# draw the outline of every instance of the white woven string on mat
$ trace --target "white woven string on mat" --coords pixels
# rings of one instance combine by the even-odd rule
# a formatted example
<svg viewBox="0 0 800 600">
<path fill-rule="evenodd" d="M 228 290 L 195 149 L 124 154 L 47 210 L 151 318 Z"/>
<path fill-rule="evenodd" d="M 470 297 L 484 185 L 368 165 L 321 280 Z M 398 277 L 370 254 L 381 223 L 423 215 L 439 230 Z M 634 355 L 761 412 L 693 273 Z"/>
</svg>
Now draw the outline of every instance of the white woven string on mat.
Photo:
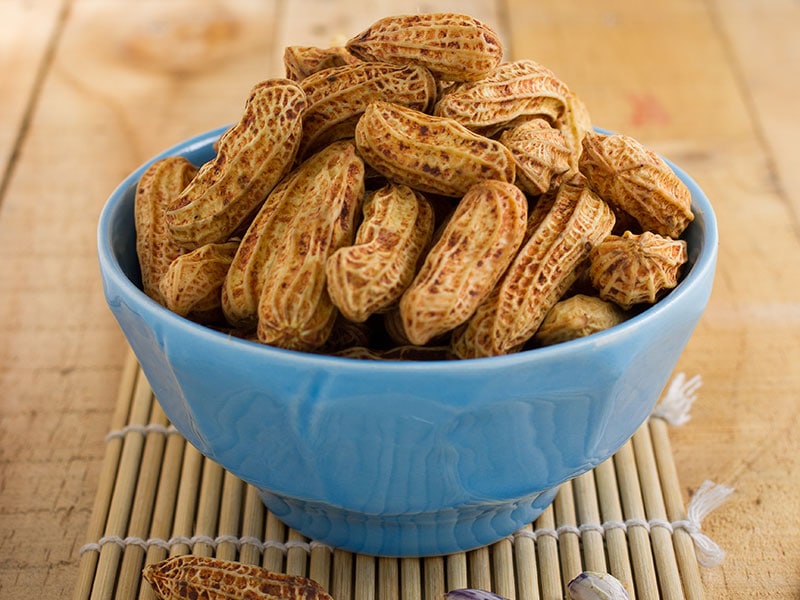
<svg viewBox="0 0 800 600">
<path fill-rule="evenodd" d="M 633 518 L 622 521 L 607 521 L 603 523 L 584 523 L 579 526 L 565 525 L 554 528 L 540 528 L 532 531 L 520 530 L 509 536 L 510 541 L 522 537 L 537 539 L 546 536 L 558 539 L 560 535 L 568 533 L 579 536 L 588 531 L 603 533 L 613 529 L 621 529 L 625 531 L 630 527 L 641 527 L 650 532 L 653 527 L 663 527 L 672 534 L 676 529 L 683 529 L 690 535 L 694 543 L 699 563 L 706 568 L 718 565 L 724 557 L 724 551 L 712 540 L 701 532 L 701 522 L 711 512 L 725 501 L 734 489 L 706 480 L 692 497 L 687 509 L 687 518 L 672 522 L 662 519 L 641 519 Z M 204 543 L 216 549 L 219 544 L 229 543 L 240 549 L 244 544 L 256 547 L 262 552 L 268 548 L 276 548 L 285 553 L 292 548 L 300 548 L 310 553 L 313 548 L 325 548 L 332 551 L 331 546 L 315 541 L 290 540 L 286 542 L 263 540 L 250 536 L 239 537 L 228 535 L 212 537 L 206 535 L 178 536 L 166 540 L 159 538 L 123 537 L 112 535 L 102 537 L 96 542 L 88 543 L 81 547 L 80 554 L 90 551 L 99 552 L 104 545 L 112 543 L 124 548 L 131 545 L 147 549 L 154 545 L 168 550 L 176 544 L 193 545 L 197 543 Z M 682 425 L 690 419 L 690 410 L 702 381 L 699 375 L 687 379 L 684 373 L 677 373 L 651 415 L 663 419 L 671 425 Z M 122 437 L 133 431 L 143 434 L 156 433 L 170 435 L 179 432 L 172 426 L 151 425 L 127 425 L 108 434 L 106 440 Z"/>
<path fill-rule="evenodd" d="M 671 425 L 676 426 L 682 425 L 690 420 L 690 409 L 697 398 L 696 393 L 702 384 L 702 378 L 698 374 L 687 380 L 686 375 L 681 372 L 674 376 L 661 400 L 652 412 L 652 416 L 661 418 Z"/>
<path fill-rule="evenodd" d="M 165 426 L 157 423 L 146 424 L 148 425 L 136 424 L 129 424 L 119 429 L 110 431 L 105 437 L 105 441 L 108 442 L 114 439 L 124 438 L 129 432 L 135 432 L 143 435 L 147 435 L 152 433 L 156 433 L 167 436 L 179 433 L 177 429 L 172 425 Z"/>
<path fill-rule="evenodd" d="M 625 531 L 632 527 L 642 527 L 648 531 L 655 527 L 663 527 L 671 533 L 678 529 L 686 530 L 694 541 L 699 564 L 706 567 L 717 566 L 725 554 L 714 541 L 701 532 L 701 521 L 727 498 L 733 490 L 725 486 L 706 481 L 694 494 L 688 506 L 686 519 L 671 522 L 661 519 L 628 519 L 624 521 L 609 521 L 602 523 L 585 523 L 578 526 L 566 525 L 555 528 L 539 528 L 532 531 L 521 529 L 508 538 L 512 541 L 520 537 L 531 538 L 535 541 L 542 537 L 548 536 L 557 539 L 563 534 L 573 534 L 579 536 L 588 531 L 604 533 L 613 529 L 621 529 Z M 138 546 L 145 550 L 152 546 L 157 546 L 167 550 L 177 544 L 193 545 L 197 543 L 207 544 L 215 549 L 222 543 L 231 543 L 239 550 L 244 544 L 258 548 L 261 552 L 268 548 L 279 549 L 284 553 L 293 548 L 300 548 L 309 553 L 315 548 L 324 548 L 333 551 L 329 545 L 314 541 L 291 540 L 284 542 L 272 540 L 263 540 L 250 536 L 237 537 L 230 535 L 211 537 L 206 535 L 184 536 L 176 536 L 169 539 L 153 538 L 144 539 L 136 536 L 121 537 L 112 535 L 102 537 L 98 542 L 85 544 L 80 550 L 81 554 L 90 551 L 99 552 L 103 545 L 112 543 L 121 547 Z"/>
<path fill-rule="evenodd" d="M 709 481 L 705 481 L 692 497 L 687 510 L 687 518 L 671 522 L 663 519 L 648 519 L 631 518 L 624 521 L 607 521 L 601 524 L 595 523 L 586 523 L 579 526 L 563 525 L 556 528 L 541 528 L 534 530 L 521 530 L 513 534 L 512 538 L 523 537 L 537 539 L 546 535 L 557 539 L 563 534 L 571 534 L 580 536 L 587 531 L 594 531 L 603 534 L 612 529 L 621 529 L 626 532 L 631 527 L 643 527 L 648 533 L 655 527 L 666 528 L 671 534 L 681 528 L 691 536 L 695 546 L 698 562 L 705 567 L 712 567 L 718 565 L 724 557 L 724 551 L 712 540 L 701 532 L 701 521 L 712 511 L 724 502 L 727 497 L 733 492 L 732 488 Z"/>
</svg>

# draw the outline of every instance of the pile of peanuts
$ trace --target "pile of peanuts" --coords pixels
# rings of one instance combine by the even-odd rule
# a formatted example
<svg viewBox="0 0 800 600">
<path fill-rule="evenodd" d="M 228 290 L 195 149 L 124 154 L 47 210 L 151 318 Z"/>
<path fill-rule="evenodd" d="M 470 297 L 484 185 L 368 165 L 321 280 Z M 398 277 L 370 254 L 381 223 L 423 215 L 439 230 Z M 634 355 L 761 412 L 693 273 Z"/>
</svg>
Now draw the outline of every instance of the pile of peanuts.
<svg viewBox="0 0 800 600">
<path fill-rule="evenodd" d="M 198 167 L 179 155 L 154 162 L 139 180 L 135 202 L 137 246 L 144 292 L 177 314 L 237 336 L 286 349 L 372 359 L 462 359 L 495 356 L 574 339 L 616 325 L 655 302 L 678 284 L 688 254 L 682 234 L 693 218 L 690 191 L 660 157 L 629 136 L 596 133 L 584 102 L 547 68 L 529 58 L 505 63 L 500 38 L 491 28 L 466 14 L 432 13 L 384 17 L 339 48 L 287 47 L 284 56 L 286 77 L 263 80 L 252 88 L 239 121 L 218 139 L 215 157 Z"/>
</svg>

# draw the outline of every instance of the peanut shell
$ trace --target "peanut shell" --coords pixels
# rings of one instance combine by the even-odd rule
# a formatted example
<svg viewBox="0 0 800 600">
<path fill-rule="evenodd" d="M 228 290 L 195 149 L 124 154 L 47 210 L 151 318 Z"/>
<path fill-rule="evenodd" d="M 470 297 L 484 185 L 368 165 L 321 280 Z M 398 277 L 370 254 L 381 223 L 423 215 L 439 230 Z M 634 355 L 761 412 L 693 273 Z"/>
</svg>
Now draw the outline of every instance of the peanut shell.
<svg viewBox="0 0 800 600">
<path fill-rule="evenodd" d="M 311 150 L 317 149 L 333 141 L 353 137 L 357 121 L 371 102 L 381 100 L 405 106 L 425 112 L 435 99 L 437 89 L 435 80 L 428 70 L 423 67 L 411 65 L 400 66 L 383 63 L 359 63 L 324 70 L 310 76 L 300 83 L 306 95 L 308 105 L 303 118 L 303 135 L 299 152 L 300 156 L 304 156 Z"/>
<path fill-rule="evenodd" d="M 234 241 L 220 244 L 206 244 L 177 258 L 173 261 L 160 281 L 159 288 L 167 308 L 180 315 L 202 323 L 215 323 L 222 317 L 221 304 L 221 289 L 227 272 L 239 243 Z"/>
<path fill-rule="evenodd" d="M 164 300 L 159 288 L 159 283 L 173 261 L 186 251 L 173 241 L 166 222 L 166 213 L 169 205 L 175 200 L 196 174 L 197 168 L 184 157 L 168 157 L 157 161 L 148 167 L 139 179 L 134 202 L 134 218 L 136 234 L 136 247 L 141 273 L 143 291 L 163 306 Z"/>
<path fill-rule="evenodd" d="M 498 142 L 476 134 L 452 119 L 439 118 L 412 109 L 381 101 L 369 105 L 356 126 L 355 137 L 357 146 L 365 161 L 390 180 L 407 185 L 420 191 L 460 198 L 476 183 L 489 179 L 513 183 L 515 175 L 514 159 L 508 149 Z"/>
<path fill-rule="evenodd" d="M 315 350 L 325 343 L 331 331 L 338 313 L 327 292 L 325 267 L 328 257 L 339 248 L 351 244 L 354 238 L 357 214 L 364 191 L 364 165 L 352 141 L 339 141 L 328 146 L 305 161 L 281 184 L 291 188 L 291 193 L 303 199 L 297 206 L 290 225 L 279 243 L 269 270 L 265 275 L 258 306 L 257 338 L 263 343 L 296 350 Z"/>
<path fill-rule="evenodd" d="M 413 282 L 403 295 L 400 302 L 400 313 L 405 333 L 412 345 L 424 345 L 436 336 L 451 330 L 467 320 L 495 285 L 513 258 L 525 234 L 527 215 L 527 199 L 516 186 L 502 181 L 488 180 L 472 186 L 461 200 L 438 240 L 431 249 Z"/>
<path fill-rule="evenodd" d="M 287 46 L 284 51 L 283 60 L 286 73 L 286 78 L 297 82 L 301 82 L 310 75 L 326 69 L 355 63 L 359 60 L 353 56 L 343 47 L 339 46 L 328 48 L 321 48 L 310 46 Z"/>
<path fill-rule="evenodd" d="M 161 600 L 184 600 L 190 598 L 209 600 L 332 600 L 329 594 L 314 580 L 304 577 L 273 572 L 259 566 L 201 556 L 183 555 L 146 565 L 143 571 L 143 576 Z"/>
<path fill-rule="evenodd" d="M 453 352 L 462 359 L 501 355 L 518 351 L 539 327 L 546 314 L 578 278 L 580 266 L 584 264 L 592 247 L 605 238 L 610 232 L 614 223 L 614 214 L 605 202 L 583 185 L 568 182 L 561 185 L 555 196 L 543 196 L 531 212 L 528 237 L 499 283 L 466 324 L 454 333 L 452 343 Z"/>
<path fill-rule="evenodd" d="M 667 237 L 678 238 L 694 217 L 691 208 L 691 194 L 688 188 L 672 170 L 667 163 L 654 152 L 629 136 L 622 134 L 609 135 L 591 132 L 583 139 L 583 153 L 580 159 L 580 171 L 586 176 L 589 186 L 615 209 L 632 215 L 645 231 L 651 231 Z"/>
<path fill-rule="evenodd" d="M 270 79 L 256 84 L 252 89 L 240 121 L 221 136 L 216 157 L 202 166 L 194 179 L 170 206 L 166 217 L 174 241 L 188 248 L 195 248 L 206 243 L 226 241 L 255 212 L 271 190 L 291 167 L 298 149 L 302 132 L 302 114 L 306 107 L 305 95 L 299 85 L 287 79 Z"/>
<path fill-rule="evenodd" d="M 615 303 L 626 310 L 638 304 L 654 304 L 664 291 L 674 288 L 678 282 L 681 268 L 688 260 L 687 245 L 684 240 L 675 240 L 650 232 L 639 234 L 625 233 L 621 236 L 610 236 L 591 251 L 590 258 L 589 277 L 601 298 Z"/>
<path fill-rule="evenodd" d="M 524 59 L 519 61 L 501 63 L 482 79 L 453 86 L 443 93 L 434 108 L 434 115 L 454 119 L 476 132 L 490 135 L 513 121 L 521 118 L 540 117 L 554 124 L 561 118 L 567 109 L 567 103 L 571 93 L 567 85 L 550 70 L 533 60 Z"/>
<path fill-rule="evenodd" d="M 356 322 L 363 322 L 375 312 L 383 312 L 396 303 L 414 277 L 423 252 L 427 247 L 433 234 L 434 216 L 432 207 L 423 195 L 404 185 L 388 184 L 367 197 L 363 205 L 363 220 L 357 231 L 354 245 L 341 248 L 332 254 L 326 263 L 327 287 L 331 299 L 345 317 Z"/>
<path fill-rule="evenodd" d="M 561 131 L 551 126 L 544 118 L 534 118 L 504 131 L 500 137 L 500 142 L 510 150 L 515 161 L 516 169 L 516 177 L 515 184 L 525 192 L 532 195 L 540 195 L 558 187 L 562 175 L 570 170 L 571 149 L 567 146 Z"/>
<path fill-rule="evenodd" d="M 425 66 L 440 80 L 470 81 L 479 79 L 497 65 L 502 58 L 503 50 L 499 37 L 489 26 L 467 15 L 451 13 L 421 14 L 390 16 L 379 20 L 346 43 L 347 51 L 365 61 L 376 61 L 404 65 L 410 64 Z"/>
<path fill-rule="evenodd" d="M 533 338 L 534 343 L 540 346 L 547 346 L 584 337 L 604 330 L 624 322 L 627 317 L 626 312 L 614 303 L 606 301 L 596 296 L 578 294 L 559 301 L 549 310 Z"/>
</svg>

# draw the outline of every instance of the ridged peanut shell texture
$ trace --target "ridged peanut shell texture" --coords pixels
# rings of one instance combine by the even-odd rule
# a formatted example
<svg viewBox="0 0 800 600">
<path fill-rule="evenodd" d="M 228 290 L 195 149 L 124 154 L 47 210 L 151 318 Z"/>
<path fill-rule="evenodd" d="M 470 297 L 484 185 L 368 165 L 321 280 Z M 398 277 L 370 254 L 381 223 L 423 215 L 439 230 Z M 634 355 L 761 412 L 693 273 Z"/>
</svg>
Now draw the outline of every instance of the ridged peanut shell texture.
<svg viewBox="0 0 800 600">
<path fill-rule="evenodd" d="M 604 300 L 596 296 L 591 296 L 583 294 L 577 294 L 559 301 L 548 312 L 533 338 L 534 342 L 540 346 L 552 345 L 579 338 L 608 329 L 625 321 L 627 317 L 627 313 L 615 303 Z"/>
<path fill-rule="evenodd" d="M 166 222 L 166 213 L 170 204 L 176 199 L 196 174 L 197 168 L 184 157 L 168 157 L 155 162 L 147 168 L 138 182 L 134 205 L 134 218 L 136 233 L 136 247 L 140 266 L 143 289 L 146 294 L 158 302 L 165 304 L 159 288 L 159 283 L 172 261 L 186 251 L 173 240 Z"/>
<path fill-rule="evenodd" d="M 473 184 L 489 179 L 513 183 L 515 175 L 515 163 L 510 151 L 498 142 L 472 132 L 454 120 L 437 117 L 391 103 L 378 101 L 369 105 L 356 126 L 355 138 L 359 151 L 369 165 L 389 179 L 421 191 L 461 198 Z"/>
<path fill-rule="evenodd" d="M 426 66 L 438 79 L 450 81 L 473 81 L 482 77 L 499 63 L 503 55 L 503 49 L 499 36 L 487 25 L 467 15 L 451 13 L 430 13 L 424 14 L 390 16 L 379 20 L 346 43 L 347 50 L 362 60 L 384 62 L 403 65 L 412 64 Z"/>
<path fill-rule="evenodd" d="M 353 56 L 343 47 L 322 48 L 310 46 L 287 46 L 284 51 L 283 60 L 287 78 L 294 81 L 301 82 L 307 77 L 315 73 L 326 69 L 355 63 L 360 61 Z"/>
<path fill-rule="evenodd" d="M 585 175 L 591 188 L 615 208 L 632 216 L 644 230 L 677 239 L 693 219 L 691 207 L 691 194 L 688 188 L 672 170 L 667 163 L 654 152 L 629 136 L 622 134 L 607 135 L 591 132 L 583 138 L 583 152 L 579 163 L 581 172 Z"/>
<path fill-rule="evenodd" d="M 358 229 L 354 245 L 340 248 L 328 259 L 326 267 L 328 292 L 333 302 L 344 316 L 352 321 L 362 322 L 376 312 L 383 311 L 396 303 L 415 276 L 418 264 L 432 237 L 434 225 L 434 214 L 431 205 L 423 195 L 407 186 L 390 183 L 368 196 L 363 205 L 363 220 Z"/>
<path fill-rule="evenodd" d="M 435 115 L 454 119 L 471 129 L 481 132 L 491 132 L 521 117 L 542 117 L 555 124 L 567 109 L 568 99 L 571 93 L 567 85 L 541 64 L 528 59 L 502 63 L 480 80 L 458 84 L 448 89 L 437 102 L 434 109 Z"/>
<path fill-rule="evenodd" d="M 569 171 L 571 151 L 567 145 L 561 131 L 552 127 L 545 119 L 536 118 L 504 131 L 500 137 L 500 142 L 510 150 L 516 165 L 516 185 L 525 192 L 535 196 L 545 193 L 557 188 L 563 174 Z"/>
<path fill-rule="evenodd" d="M 543 196 L 530 214 L 529 236 L 498 284 L 465 325 L 454 333 L 452 347 L 455 354 L 461 358 L 474 358 L 507 354 L 518 350 L 533 336 L 547 313 L 577 279 L 580 267 L 586 260 L 592 247 L 608 236 L 614 224 L 614 215 L 606 203 L 584 186 L 566 182 L 555 196 Z"/>
<path fill-rule="evenodd" d="M 185 600 L 191 598 L 210 600 L 332 600 L 329 594 L 314 580 L 304 577 L 273 572 L 259 566 L 201 556 L 183 555 L 146 565 L 143 571 L 143 576 L 160 600 Z"/>
<path fill-rule="evenodd" d="M 159 288 L 167 308 L 180 315 L 202 323 L 218 323 L 222 318 L 221 303 L 221 289 L 228 270 L 238 246 L 238 242 L 233 241 L 219 244 L 213 243 L 204 245 L 178 257 L 171 264 L 160 282 Z"/>
<path fill-rule="evenodd" d="M 688 258 L 687 245 L 684 240 L 675 240 L 650 232 L 639 234 L 625 233 L 621 236 L 610 236 L 591 251 L 590 257 L 589 276 L 593 286 L 597 289 L 600 297 L 627 309 L 637 304 L 654 304 L 665 291 L 674 288 L 678 282 L 680 270 Z"/>
<path fill-rule="evenodd" d="M 240 121 L 223 134 L 218 143 L 217 156 L 202 166 L 193 180 L 171 206 L 167 214 L 167 221 L 175 242 L 190 248 L 194 248 L 206 243 L 226 241 L 254 212 L 294 162 L 302 134 L 302 114 L 306 107 L 305 94 L 297 83 L 284 79 L 270 79 L 256 84 L 249 95 Z"/>
<path fill-rule="evenodd" d="M 308 77 L 300 84 L 306 95 L 308 106 L 303 117 L 303 135 L 299 152 L 302 156 L 333 141 L 353 137 L 357 121 L 371 102 L 385 101 L 422 111 L 426 111 L 435 99 L 437 91 L 436 81 L 426 68 L 412 65 L 399 66 L 382 63 L 366 63 L 362 62 L 324 70 Z"/>
<path fill-rule="evenodd" d="M 403 295 L 400 302 L 400 313 L 405 334 L 412 344 L 421 345 L 465 322 L 496 284 L 522 243 L 527 221 L 527 199 L 518 187 L 505 182 L 491 180 L 476 184 L 464 195 L 440 236 L 431 249 L 413 282 Z"/>
<path fill-rule="evenodd" d="M 305 161 L 282 182 L 303 202 L 291 204 L 296 206 L 291 222 L 277 248 L 269 271 L 265 274 L 258 307 L 258 339 L 263 343 L 290 349 L 309 351 L 321 347 L 327 340 L 338 313 L 328 294 L 326 282 L 326 263 L 330 255 L 341 247 L 351 245 L 355 236 L 356 219 L 364 192 L 364 165 L 352 141 L 339 141 L 328 146 Z"/>
</svg>

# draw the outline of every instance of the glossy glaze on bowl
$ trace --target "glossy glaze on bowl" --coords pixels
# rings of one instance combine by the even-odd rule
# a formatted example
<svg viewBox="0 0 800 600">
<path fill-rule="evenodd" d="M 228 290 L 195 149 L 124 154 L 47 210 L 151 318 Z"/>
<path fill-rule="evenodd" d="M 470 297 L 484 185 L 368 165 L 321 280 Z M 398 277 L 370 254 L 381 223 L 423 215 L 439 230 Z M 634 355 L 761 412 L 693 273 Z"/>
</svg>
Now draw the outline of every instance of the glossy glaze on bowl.
<svg viewBox="0 0 800 600">
<path fill-rule="evenodd" d="M 147 164 L 130 175 L 110 197 L 99 222 L 99 257 L 107 301 L 168 417 L 193 446 L 260 490 L 270 511 L 310 538 L 352 551 L 384 555 L 430 555 L 461 551 L 496 541 L 533 520 L 551 502 L 559 484 L 590 469 L 613 454 L 649 415 L 706 305 L 711 291 L 717 251 L 717 230 L 712 208 L 702 191 L 681 169 L 671 165 L 692 190 L 695 220 L 687 231 L 691 268 L 679 286 L 655 306 L 617 327 L 579 340 L 502 357 L 446 362 L 376 362 L 301 353 L 256 344 L 196 325 L 164 309 L 140 292 L 133 223 L 133 201 L 136 183 Z M 211 158 L 220 128 L 173 147 L 157 157 L 182 153 L 198 165 Z"/>
</svg>

